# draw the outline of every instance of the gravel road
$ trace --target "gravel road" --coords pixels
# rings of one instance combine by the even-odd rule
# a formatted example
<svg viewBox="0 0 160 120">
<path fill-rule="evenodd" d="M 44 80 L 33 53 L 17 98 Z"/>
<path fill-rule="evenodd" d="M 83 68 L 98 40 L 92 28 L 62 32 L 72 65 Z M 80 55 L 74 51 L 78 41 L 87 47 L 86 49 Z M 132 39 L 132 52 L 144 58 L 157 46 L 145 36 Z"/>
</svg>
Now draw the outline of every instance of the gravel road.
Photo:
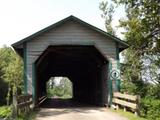
<svg viewBox="0 0 160 120">
<path fill-rule="evenodd" d="M 41 108 L 38 114 L 37 115 L 36 120 L 127 120 L 127 118 L 125 118 L 113 112 L 112 112 L 105 108 L 89 107 L 75 107 L 71 108 Z"/>
</svg>

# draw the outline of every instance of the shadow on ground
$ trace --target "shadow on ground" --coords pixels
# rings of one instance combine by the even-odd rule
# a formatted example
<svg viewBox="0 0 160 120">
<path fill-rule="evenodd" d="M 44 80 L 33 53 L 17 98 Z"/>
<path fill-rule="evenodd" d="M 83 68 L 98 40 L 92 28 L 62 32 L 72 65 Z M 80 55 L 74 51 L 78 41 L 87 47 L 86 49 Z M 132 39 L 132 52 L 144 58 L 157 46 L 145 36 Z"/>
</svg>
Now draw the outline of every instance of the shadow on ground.
<svg viewBox="0 0 160 120">
<path fill-rule="evenodd" d="M 99 107 L 92 105 L 84 103 L 82 103 L 72 100 L 74 99 L 69 99 L 53 98 L 47 98 L 40 106 L 41 112 L 39 112 L 39 117 L 44 117 L 53 116 L 65 114 L 70 113 L 82 113 L 86 114 L 91 113 L 93 112 L 94 114 L 94 110 L 97 110 L 103 111 L 105 110 L 100 110 Z"/>
<path fill-rule="evenodd" d="M 49 99 L 49 98 L 41 104 L 40 109 L 36 117 L 36 120 L 71 120 L 128 120 L 128 119 L 121 116 L 117 114 L 110 111 L 103 107 L 94 106 L 89 104 L 80 103 L 75 101 L 71 99 L 58 99 L 60 98 L 53 99 Z"/>
<path fill-rule="evenodd" d="M 82 103 L 75 101 L 71 98 L 72 99 L 68 99 L 54 98 L 47 98 L 40 106 L 40 108 L 66 108 L 81 107 L 95 107 L 95 106 L 90 104 Z"/>
</svg>

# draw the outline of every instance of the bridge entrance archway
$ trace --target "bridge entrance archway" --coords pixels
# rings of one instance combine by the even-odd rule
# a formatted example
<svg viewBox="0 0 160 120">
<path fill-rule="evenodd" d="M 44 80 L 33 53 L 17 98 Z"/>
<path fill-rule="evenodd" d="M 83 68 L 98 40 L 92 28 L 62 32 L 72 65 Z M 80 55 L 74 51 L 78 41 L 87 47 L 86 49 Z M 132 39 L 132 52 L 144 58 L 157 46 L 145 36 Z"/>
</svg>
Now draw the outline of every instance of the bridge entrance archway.
<svg viewBox="0 0 160 120">
<path fill-rule="evenodd" d="M 50 77 L 57 76 L 64 76 L 68 77 L 71 81 L 73 85 L 73 100 L 89 104 L 104 106 L 107 102 L 108 95 L 107 90 L 108 90 L 107 86 L 108 72 L 108 62 L 98 50 L 93 46 L 66 46 L 62 45 L 64 46 L 49 46 L 41 55 L 36 61 L 35 64 L 35 101 L 37 105 L 39 102 L 39 98 L 40 98 L 47 93 L 46 90 L 46 83 L 49 79 Z"/>
</svg>

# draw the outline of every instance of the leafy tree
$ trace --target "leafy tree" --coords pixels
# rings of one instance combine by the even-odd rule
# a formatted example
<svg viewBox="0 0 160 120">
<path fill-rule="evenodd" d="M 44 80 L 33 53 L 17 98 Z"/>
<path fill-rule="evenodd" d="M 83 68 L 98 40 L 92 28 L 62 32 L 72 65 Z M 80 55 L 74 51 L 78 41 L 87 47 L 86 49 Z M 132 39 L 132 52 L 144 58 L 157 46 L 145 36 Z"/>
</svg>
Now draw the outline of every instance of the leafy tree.
<svg viewBox="0 0 160 120">
<path fill-rule="evenodd" d="M 160 1 L 158 0 L 110 0 L 113 2 L 118 6 L 122 6 L 121 5 L 125 6 L 126 16 L 126 18 L 120 19 L 120 26 L 118 27 L 123 27 L 121 28 L 125 29 L 124 36 L 126 41 L 130 46 L 123 54 L 125 58 L 124 63 L 123 65 L 122 63 L 122 78 L 123 82 L 122 87 L 122 91 L 127 92 L 131 94 L 137 94 L 141 95 L 142 99 L 141 100 L 141 108 L 142 116 L 148 118 L 146 119 L 154 120 L 158 120 L 160 111 L 159 112 L 160 100 L 159 102 L 160 96 Z"/>
<path fill-rule="evenodd" d="M 12 94 L 17 94 L 18 90 L 21 90 L 22 88 L 22 62 L 18 56 L 16 55 L 14 55 L 15 54 L 17 53 L 15 53 L 13 55 L 15 56 L 13 60 L 14 61 L 11 61 L 6 69 L 6 75 L 5 73 L 4 78 L 8 81 L 9 85 L 9 90 L 8 92 L 10 93 L 12 91 Z M 8 97 L 10 97 L 10 94 L 9 95 L 8 93 Z"/>
<path fill-rule="evenodd" d="M 72 85 L 71 81 L 67 78 L 66 77 L 62 77 L 59 82 L 56 82 L 56 78 L 57 80 L 56 76 L 54 79 L 54 77 L 50 79 L 48 83 L 47 88 L 48 97 L 54 97 L 52 96 L 56 97 L 65 98 L 70 98 L 72 95 Z"/>
<path fill-rule="evenodd" d="M 63 89 L 63 94 L 66 96 L 70 96 L 71 98 L 72 94 L 72 83 L 71 82 L 68 78 L 64 77 L 63 77 L 60 82 L 60 84 Z"/>
<path fill-rule="evenodd" d="M 23 84 L 22 79 L 22 73 L 23 69 L 22 71 L 23 64 L 21 59 L 12 49 L 12 48 L 4 46 L 3 48 L 0 48 L 0 72 L 3 74 L 0 74 L 1 83 L 2 81 L 7 84 L 7 88 L 3 89 L 5 90 L 5 92 L 1 92 L 7 97 L 7 101 L 9 102 L 12 94 L 14 94 L 18 91 L 16 90 L 22 90 L 22 85 L 23 87 L 22 82 Z M 4 87 L 0 86 L 0 90 L 1 89 Z M 7 93 L 8 91 L 8 95 Z"/>
<path fill-rule="evenodd" d="M 146 1 L 138 0 L 113 0 L 111 1 L 118 6 L 122 6 L 121 5 L 125 6 L 126 14 L 126 18 L 124 19 L 120 19 L 120 26 L 118 27 L 121 27 L 125 29 L 124 35 L 126 40 L 130 46 L 124 53 L 125 59 L 125 65 L 123 68 L 123 79 L 126 83 L 133 84 L 135 85 L 132 85 L 137 87 L 136 93 L 143 95 L 139 91 L 141 91 L 146 90 L 142 87 L 149 81 L 155 84 L 159 84 L 160 78 L 159 70 L 160 68 L 160 26 L 160 1 L 158 0 L 144 0 Z M 110 8 L 106 8 L 107 4 L 106 6 L 102 1 L 104 7 L 102 7 L 102 11 L 106 11 Z M 111 15 L 107 14 L 105 14 L 109 17 Z"/>
<path fill-rule="evenodd" d="M 107 30 L 108 33 L 115 35 L 115 32 L 112 26 L 112 23 L 113 17 L 112 17 L 114 12 L 115 6 L 112 4 L 110 4 L 106 1 L 102 1 L 99 6 L 99 8 L 102 12 L 101 17 L 105 19 L 105 26 Z"/>
<path fill-rule="evenodd" d="M 1 67 L 0 68 L 0 99 L 1 97 L 0 101 L 0 105 L 2 105 L 6 103 L 6 98 L 8 89 L 8 85 L 7 82 L 5 82 L 2 78 L 3 73 Z"/>
</svg>

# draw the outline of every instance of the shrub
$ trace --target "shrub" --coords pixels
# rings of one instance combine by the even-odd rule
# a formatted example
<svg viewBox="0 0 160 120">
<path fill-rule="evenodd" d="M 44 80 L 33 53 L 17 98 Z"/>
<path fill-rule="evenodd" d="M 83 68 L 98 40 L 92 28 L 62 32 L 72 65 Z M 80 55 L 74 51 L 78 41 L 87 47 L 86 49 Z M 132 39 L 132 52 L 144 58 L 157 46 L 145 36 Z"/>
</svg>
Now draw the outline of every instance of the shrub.
<svg viewBox="0 0 160 120">
<path fill-rule="evenodd" d="M 149 120 L 160 120 L 160 100 L 147 98 L 143 98 L 145 99 L 142 99 L 140 105 L 140 109 L 141 115 Z"/>
<path fill-rule="evenodd" d="M 6 118 L 10 116 L 11 116 L 12 111 L 11 108 L 12 107 L 7 106 L 4 106 L 0 107 L 0 118 Z"/>
<path fill-rule="evenodd" d="M 0 105 L 2 105 L 6 104 L 6 98 L 8 90 L 8 85 L 4 80 L 0 78 Z"/>
</svg>

